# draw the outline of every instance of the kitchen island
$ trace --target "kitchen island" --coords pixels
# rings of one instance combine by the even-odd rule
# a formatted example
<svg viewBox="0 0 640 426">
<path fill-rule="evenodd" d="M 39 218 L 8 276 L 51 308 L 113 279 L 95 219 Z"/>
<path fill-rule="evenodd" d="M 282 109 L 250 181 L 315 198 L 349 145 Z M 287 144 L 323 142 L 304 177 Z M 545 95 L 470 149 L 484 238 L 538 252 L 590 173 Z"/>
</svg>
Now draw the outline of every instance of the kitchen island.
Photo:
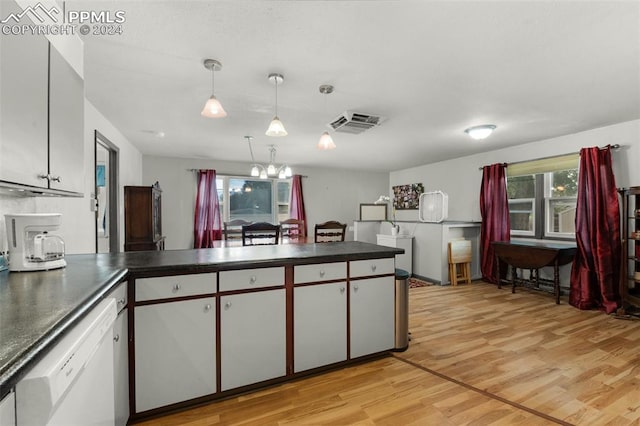
<svg viewBox="0 0 640 426">
<path fill-rule="evenodd" d="M 392 349 L 393 339 L 388 307 L 393 311 L 394 256 L 403 252 L 399 249 L 358 242 L 305 244 L 106 254 L 69 255 L 65 269 L 38 272 L 0 273 L 0 397 L 6 395 L 27 371 L 53 347 L 57 341 L 121 282 L 128 282 L 129 346 L 131 363 L 129 375 L 135 395 L 131 414 L 154 413 L 165 409 L 246 390 L 256 385 L 285 380 L 297 374 Z M 165 312 L 175 316 L 192 304 L 211 317 L 212 323 L 201 322 L 210 338 L 204 339 L 208 357 L 195 348 L 185 348 L 211 363 L 207 367 L 213 374 L 202 387 L 204 393 L 196 396 L 143 395 L 141 389 L 152 389 L 162 371 L 145 371 L 146 366 L 166 365 L 167 359 L 148 360 L 149 355 L 154 353 L 153 342 L 162 337 L 170 340 L 181 335 L 184 329 L 164 330 L 154 326 Z M 254 377 L 244 371 L 254 360 L 244 354 L 254 351 L 260 356 L 258 364 L 278 366 L 275 372 L 257 371 Z M 258 347 L 251 348 L 251 340 L 242 339 L 248 328 L 254 328 L 256 342 L 274 347 L 273 353 Z M 324 336 L 327 340 L 328 353 L 319 355 L 313 343 Z M 344 339 L 336 352 L 331 344 L 336 329 Z M 332 319 L 344 320 L 333 325 L 334 329 L 317 329 Z M 333 290 L 344 299 L 336 305 L 331 299 Z M 326 314 L 326 309 L 333 314 L 324 321 L 312 316 Z M 202 341 L 202 335 L 192 334 L 187 337 L 193 341 Z M 276 344 L 265 337 L 267 332 L 274 332 Z M 382 343 L 370 345 L 378 335 L 383 335 Z M 189 379 L 189 371 L 181 371 L 181 376 Z M 140 354 L 145 354 L 144 367 L 140 363 Z M 279 308 L 280 312 L 270 312 L 265 308 Z M 383 327 L 375 316 L 383 318 Z M 235 307 L 246 309 L 233 313 Z M 197 369 L 190 373 L 201 374 Z"/>
</svg>

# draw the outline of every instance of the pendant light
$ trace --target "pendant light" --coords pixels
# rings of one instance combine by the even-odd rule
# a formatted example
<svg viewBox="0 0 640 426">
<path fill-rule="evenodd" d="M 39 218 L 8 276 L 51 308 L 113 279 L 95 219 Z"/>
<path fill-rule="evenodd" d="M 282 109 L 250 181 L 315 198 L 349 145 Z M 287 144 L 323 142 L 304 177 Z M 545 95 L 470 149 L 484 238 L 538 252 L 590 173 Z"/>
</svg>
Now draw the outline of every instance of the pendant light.
<svg viewBox="0 0 640 426">
<path fill-rule="evenodd" d="M 221 70 L 222 64 L 218 61 L 214 59 L 205 59 L 203 64 L 205 68 L 211 71 L 212 75 L 212 95 L 207 101 L 201 113 L 202 116 L 210 118 L 222 118 L 228 116 L 221 104 L 217 99 L 214 94 L 214 79 L 215 71 Z"/>
<path fill-rule="evenodd" d="M 321 150 L 328 150 L 335 149 L 336 146 L 332 138 L 326 130 L 321 136 L 317 145 L 317 148 Z M 334 88 L 332 85 L 325 85 L 327 84 L 319 86 L 319 91 L 324 95 L 325 105 L 325 114 L 326 112 L 326 95 L 331 94 Z"/>
<path fill-rule="evenodd" d="M 258 177 L 261 179 L 265 179 L 276 176 L 280 179 L 290 178 L 292 175 L 292 170 L 288 165 L 284 164 L 278 167 L 275 163 L 276 150 L 275 145 L 269 145 L 270 159 L 269 164 L 266 166 L 256 163 L 254 157 L 251 144 L 252 136 L 245 136 L 248 142 L 252 163 L 250 174 L 253 177 Z"/>
<path fill-rule="evenodd" d="M 281 74 L 273 73 L 269 74 L 268 78 L 275 86 L 275 115 L 269 126 L 269 127 L 265 133 L 267 136 L 276 137 L 286 136 L 288 134 L 278 116 L 278 98 L 277 96 L 278 92 L 277 88 L 278 84 L 282 84 L 284 78 Z"/>
<path fill-rule="evenodd" d="M 465 129 L 465 133 L 466 133 L 472 138 L 476 140 L 486 139 L 496 128 L 497 126 L 490 124 L 486 124 L 472 127 Z"/>
</svg>

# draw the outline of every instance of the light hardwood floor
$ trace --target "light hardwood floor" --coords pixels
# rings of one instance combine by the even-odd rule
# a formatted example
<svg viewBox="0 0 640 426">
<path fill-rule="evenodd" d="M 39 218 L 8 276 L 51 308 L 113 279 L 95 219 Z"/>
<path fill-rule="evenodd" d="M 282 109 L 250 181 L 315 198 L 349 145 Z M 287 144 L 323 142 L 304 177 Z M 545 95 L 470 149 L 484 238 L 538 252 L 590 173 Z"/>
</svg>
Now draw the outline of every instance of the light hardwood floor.
<svg viewBox="0 0 640 426">
<path fill-rule="evenodd" d="M 640 424 L 640 321 L 619 320 L 597 311 L 580 311 L 568 305 L 564 297 L 561 305 L 555 305 L 552 296 L 519 289 L 515 295 L 505 288 L 499 290 L 493 285 L 479 282 L 455 287 L 430 286 L 410 290 L 410 326 L 412 341 L 408 350 L 379 360 L 280 385 L 264 390 L 141 423 L 145 425 L 209 425 L 232 424 L 275 425 L 284 424 L 379 425 L 536 425 L 559 424 L 594 425 L 623 425 Z"/>
</svg>

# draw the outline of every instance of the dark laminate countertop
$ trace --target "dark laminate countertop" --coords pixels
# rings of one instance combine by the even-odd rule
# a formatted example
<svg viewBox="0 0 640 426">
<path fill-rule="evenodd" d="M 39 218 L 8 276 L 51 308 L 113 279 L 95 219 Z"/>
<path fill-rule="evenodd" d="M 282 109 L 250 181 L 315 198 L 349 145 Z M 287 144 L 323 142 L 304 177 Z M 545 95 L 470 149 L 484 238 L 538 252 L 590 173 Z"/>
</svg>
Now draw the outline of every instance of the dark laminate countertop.
<svg viewBox="0 0 640 426">
<path fill-rule="evenodd" d="M 107 295 L 115 286 L 129 275 L 140 276 L 175 274 L 293 264 L 303 264 L 388 257 L 405 252 L 401 249 L 359 242 L 304 244 L 290 244 L 271 246 L 237 247 L 191 250 L 172 250 L 157 252 L 130 252 L 111 254 L 70 255 L 66 257 L 68 267 L 51 271 L 0 273 L 0 399 L 4 396 L 31 367 L 75 324 Z"/>
</svg>

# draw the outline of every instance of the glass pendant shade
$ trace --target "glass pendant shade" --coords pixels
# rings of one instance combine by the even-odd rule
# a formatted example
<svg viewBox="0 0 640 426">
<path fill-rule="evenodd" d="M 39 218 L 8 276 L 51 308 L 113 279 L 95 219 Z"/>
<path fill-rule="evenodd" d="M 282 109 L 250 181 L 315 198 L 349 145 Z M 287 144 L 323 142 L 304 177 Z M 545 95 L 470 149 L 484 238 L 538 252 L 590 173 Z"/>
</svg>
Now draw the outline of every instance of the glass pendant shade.
<svg viewBox="0 0 640 426">
<path fill-rule="evenodd" d="M 207 101 L 201 113 L 202 116 L 210 118 L 222 118 L 228 116 L 221 104 L 213 94 Z"/>
<path fill-rule="evenodd" d="M 292 177 L 292 169 L 288 166 L 286 166 L 284 170 L 285 176 L 287 178 Z"/>
<path fill-rule="evenodd" d="M 274 116 L 274 117 L 265 133 L 267 136 L 276 137 L 285 136 L 288 134 L 282 123 L 277 116 Z"/>
<path fill-rule="evenodd" d="M 251 169 L 251 173 L 250 173 L 252 177 L 258 177 L 260 175 L 260 171 L 258 167 L 255 165 L 253 165 Z"/>
<path fill-rule="evenodd" d="M 466 129 L 465 132 L 472 138 L 476 140 L 486 139 L 497 127 L 494 125 L 479 125 L 481 126 L 476 126 Z"/>
<path fill-rule="evenodd" d="M 328 150 L 336 148 L 336 146 L 332 138 L 326 130 L 321 136 L 317 145 L 317 148 L 321 150 Z"/>
<path fill-rule="evenodd" d="M 267 179 L 267 174 L 265 170 L 261 170 L 259 176 L 260 179 Z"/>
<path fill-rule="evenodd" d="M 267 168 L 267 175 L 271 176 L 276 174 L 276 169 L 274 165 L 273 164 L 269 164 Z"/>
</svg>

